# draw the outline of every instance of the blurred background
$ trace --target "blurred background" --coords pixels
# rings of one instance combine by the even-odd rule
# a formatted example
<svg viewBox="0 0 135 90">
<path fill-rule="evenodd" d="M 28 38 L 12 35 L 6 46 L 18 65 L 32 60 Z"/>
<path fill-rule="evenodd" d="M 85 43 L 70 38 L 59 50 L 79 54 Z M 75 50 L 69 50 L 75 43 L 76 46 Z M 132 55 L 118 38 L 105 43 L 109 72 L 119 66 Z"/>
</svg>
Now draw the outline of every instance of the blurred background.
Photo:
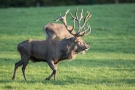
<svg viewBox="0 0 135 90">
<path fill-rule="evenodd" d="M 16 7 L 42 7 L 57 6 L 64 6 L 69 5 L 67 6 L 72 5 L 86 5 L 101 4 L 111 4 L 126 3 L 135 3 L 135 0 L 0 0 L 0 8 Z"/>
</svg>

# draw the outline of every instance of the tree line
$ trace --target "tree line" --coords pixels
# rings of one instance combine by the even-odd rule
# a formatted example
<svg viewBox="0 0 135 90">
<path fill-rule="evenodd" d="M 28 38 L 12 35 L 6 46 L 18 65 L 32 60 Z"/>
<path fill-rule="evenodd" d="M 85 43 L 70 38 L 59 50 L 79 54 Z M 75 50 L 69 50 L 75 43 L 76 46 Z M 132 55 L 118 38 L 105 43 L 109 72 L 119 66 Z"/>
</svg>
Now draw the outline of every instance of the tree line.
<svg viewBox="0 0 135 90">
<path fill-rule="evenodd" d="M 62 6 L 66 5 L 64 6 L 71 5 L 85 5 L 100 4 L 106 4 L 121 3 L 135 3 L 135 0 L 0 0 L 0 6 L 1 8 L 10 7 L 37 7 L 44 6 L 42 7 L 47 6 L 45 7 L 50 6 Z"/>
</svg>

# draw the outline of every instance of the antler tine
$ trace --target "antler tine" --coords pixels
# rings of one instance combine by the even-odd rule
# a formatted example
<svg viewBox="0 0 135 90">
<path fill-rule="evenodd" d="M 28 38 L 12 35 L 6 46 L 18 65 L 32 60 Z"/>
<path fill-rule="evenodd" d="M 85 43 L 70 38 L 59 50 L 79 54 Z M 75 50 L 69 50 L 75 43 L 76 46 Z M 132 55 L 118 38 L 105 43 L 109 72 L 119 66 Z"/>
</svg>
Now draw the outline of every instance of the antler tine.
<svg viewBox="0 0 135 90">
<path fill-rule="evenodd" d="M 80 23 L 82 18 L 83 18 L 83 8 L 80 15 L 80 19 L 77 20 L 78 24 L 78 30 L 79 28 L 78 33 L 79 34 L 81 32 L 82 28 Z"/>
<path fill-rule="evenodd" d="M 84 28 L 85 30 L 82 32 L 80 33 L 83 33 L 78 35 L 81 36 L 85 36 L 91 33 L 91 29 L 90 25 L 87 24 L 87 27 L 89 28 L 85 29 L 85 26 Z M 89 31 L 89 32 L 86 31 L 90 30 Z M 86 32 L 87 32 L 87 33 L 86 34 Z"/>
<path fill-rule="evenodd" d="M 86 33 L 86 31 L 84 35 L 86 36 L 87 35 L 91 33 L 91 29 L 90 25 L 87 25 L 88 27 L 89 28 L 85 30 L 88 31 L 88 30 L 90 31 Z"/>
<path fill-rule="evenodd" d="M 84 28 L 85 25 L 88 20 L 92 15 L 90 15 L 90 12 L 87 12 L 87 14 L 85 18 L 84 17 L 84 22 L 81 28 L 81 29 Z"/>
<path fill-rule="evenodd" d="M 66 16 L 70 9 L 68 9 L 65 13 L 61 20 L 64 24 L 67 28 L 67 25 Z"/>
<path fill-rule="evenodd" d="M 72 15 L 71 11 L 70 14 L 72 18 L 71 20 L 77 19 Z"/>
<path fill-rule="evenodd" d="M 73 26 L 71 30 L 67 30 L 73 35 L 76 35 L 71 33 L 74 29 L 75 27 L 75 19 L 73 19 Z"/>
<path fill-rule="evenodd" d="M 85 24 L 90 17 L 91 17 L 90 12 L 87 11 L 87 14 L 85 18 L 84 17 L 84 22 Z"/>
<path fill-rule="evenodd" d="M 83 8 L 80 15 L 80 20 L 79 18 L 80 22 L 83 17 Z"/>
<path fill-rule="evenodd" d="M 77 7 L 75 14 L 76 16 L 76 21 L 78 18 L 78 13 L 77 15 L 78 9 Z"/>
<path fill-rule="evenodd" d="M 64 16 L 61 16 L 61 13 L 59 17 L 58 15 L 58 18 L 54 21 L 56 22 L 60 20 L 64 23 L 65 26 L 67 26 L 66 17 L 67 13 L 71 10 L 69 8 L 64 14 Z"/>
<path fill-rule="evenodd" d="M 60 20 L 61 20 L 62 16 L 61 18 L 61 13 L 59 17 L 58 15 L 58 19 L 57 17 L 56 20 L 53 21 L 57 22 Z"/>
<path fill-rule="evenodd" d="M 69 8 L 65 13 L 64 15 L 65 17 L 70 10 Z"/>
</svg>

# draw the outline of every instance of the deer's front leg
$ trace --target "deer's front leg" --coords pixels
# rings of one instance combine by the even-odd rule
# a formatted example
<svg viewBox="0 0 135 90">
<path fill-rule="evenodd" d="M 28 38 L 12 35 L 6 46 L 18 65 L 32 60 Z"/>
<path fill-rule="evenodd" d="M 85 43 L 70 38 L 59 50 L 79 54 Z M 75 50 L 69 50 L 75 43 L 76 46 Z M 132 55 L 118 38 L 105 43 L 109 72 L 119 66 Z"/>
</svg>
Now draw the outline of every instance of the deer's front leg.
<svg viewBox="0 0 135 90">
<path fill-rule="evenodd" d="M 54 80 L 56 80 L 56 75 L 57 69 L 57 65 L 55 65 L 53 61 L 51 61 L 51 60 L 47 62 L 50 67 L 53 71 L 51 75 L 50 76 L 46 78 L 46 80 L 50 80 L 53 75 L 54 75 Z"/>
</svg>

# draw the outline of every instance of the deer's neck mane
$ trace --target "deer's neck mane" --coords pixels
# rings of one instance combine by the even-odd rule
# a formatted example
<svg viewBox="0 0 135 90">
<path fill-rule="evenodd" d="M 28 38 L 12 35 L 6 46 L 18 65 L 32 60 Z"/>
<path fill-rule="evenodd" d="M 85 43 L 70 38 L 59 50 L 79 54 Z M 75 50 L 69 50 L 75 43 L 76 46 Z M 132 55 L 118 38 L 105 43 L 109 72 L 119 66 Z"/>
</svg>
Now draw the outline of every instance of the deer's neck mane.
<svg viewBox="0 0 135 90">
<path fill-rule="evenodd" d="M 66 59 L 70 59 L 70 60 L 75 58 L 77 54 L 75 51 L 74 47 L 74 43 L 68 39 L 66 40 L 61 41 L 61 46 L 60 44 L 61 48 L 60 46 L 61 50 L 60 48 L 61 56 L 62 61 L 63 60 Z"/>
</svg>

